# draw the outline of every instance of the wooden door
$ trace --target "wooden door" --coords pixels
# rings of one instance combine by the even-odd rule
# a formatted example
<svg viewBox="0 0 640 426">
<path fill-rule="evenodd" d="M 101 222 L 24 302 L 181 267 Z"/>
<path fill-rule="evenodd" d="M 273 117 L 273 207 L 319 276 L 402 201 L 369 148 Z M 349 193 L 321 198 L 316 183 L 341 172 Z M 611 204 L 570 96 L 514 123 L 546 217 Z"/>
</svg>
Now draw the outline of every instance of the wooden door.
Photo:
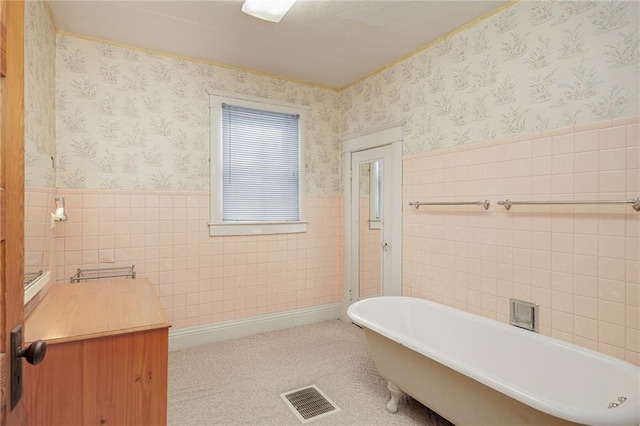
<svg viewBox="0 0 640 426">
<path fill-rule="evenodd" d="M 12 410 L 11 406 L 10 365 L 10 330 L 18 324 L 24 324 L 23 297 L 24 239 L 24 7 L 23 0 L 0 0 L 0 20 L 2 27 L 0 46 L 0 180 L 0 426 L 21 425 L 25 423 L 24 404 L 20 401 Z"/>
</svg>

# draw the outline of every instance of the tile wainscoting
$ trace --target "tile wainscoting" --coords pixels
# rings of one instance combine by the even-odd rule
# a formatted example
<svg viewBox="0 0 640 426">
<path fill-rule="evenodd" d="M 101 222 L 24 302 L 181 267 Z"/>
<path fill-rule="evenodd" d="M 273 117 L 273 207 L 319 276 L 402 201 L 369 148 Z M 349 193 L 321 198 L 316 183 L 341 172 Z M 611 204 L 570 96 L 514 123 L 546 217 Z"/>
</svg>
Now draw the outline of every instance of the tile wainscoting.
<svg viewBox="0 0 640 426">
<path fill-rule="evenodd" d="M 209 194 L 205 192 L 159 192 L 59 189 L 57 196 L 65 196 L 68 222 L 61 224 L 56 240 L 58 282 L 67 282 L 79 267 L 90 268 L 134 265 L 137 273 L 150 279 L 175 329 L 232 320 L 337 302 L 341 300 L 343 280 L 343 227 L 341 195 L 307 195 L 308 232 L 299 234 L 252 236 L 210 237 L 208 233 L 209 211 Z"/>
<path fill-rule="evenodd" d="M 640 365 L 640 215 L 629 206 L 605 205 L 514 206 L 509 212 L 495 203 L 499 200 L 628 200 L 640 195 L 640 118 L 629 117 L 448 149 L 404 157 L 403 185 L 404 211 L 403 216 L 403 294 L 426 298 L 508 323 L 509 298 L 514 297 L 539 304 L 541 333 L 606 353 Z M 487 211 L 478 206 L 422 207 L 418 210 L 407 205 L 409 201 L 480 200 L 491 200 L 491 208 Z"/>
</svg>

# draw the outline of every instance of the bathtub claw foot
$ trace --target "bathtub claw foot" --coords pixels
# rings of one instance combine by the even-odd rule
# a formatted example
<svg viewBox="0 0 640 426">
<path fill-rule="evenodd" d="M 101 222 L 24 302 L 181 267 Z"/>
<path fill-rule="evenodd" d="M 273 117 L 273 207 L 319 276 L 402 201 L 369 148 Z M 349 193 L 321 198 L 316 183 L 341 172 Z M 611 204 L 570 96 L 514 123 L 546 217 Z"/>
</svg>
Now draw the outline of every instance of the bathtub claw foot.
<svg viewBox="0 0 640 426">
<path fill-rule="evenodd" d="M 394 414 L 398 411 L 398 404 L 400 399 L 404 394 L 393 382 L 389 381 L 388 386 L 391 395 L 390 399 L 386 405 L 386 409 L 389 413 Z"/>
</svg>

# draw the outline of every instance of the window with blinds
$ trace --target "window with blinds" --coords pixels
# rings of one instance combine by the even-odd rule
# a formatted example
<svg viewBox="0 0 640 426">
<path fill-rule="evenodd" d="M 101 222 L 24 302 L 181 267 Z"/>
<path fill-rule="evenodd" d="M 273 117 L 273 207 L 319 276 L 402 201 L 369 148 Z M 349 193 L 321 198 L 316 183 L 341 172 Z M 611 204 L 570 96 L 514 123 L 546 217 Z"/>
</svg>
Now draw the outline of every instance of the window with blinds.
<svg viewBox="0 0 640 426">
<path fill-rule="evenodd" d="M 274 112 L 222 104 L 222 124 L 223 166 L 222 170 L 223 188 L 223 221 L 273 222 L 299 221 L 299 184 L 298 125 L 299 115 Z"/>
<path fill-rule="evenodd" d="M 272 104 L 256 101 L 253 97 L 241 96 L 232 98 L 212 95 L 210 103 L 211 119 L 211 214 L 210 235 L 233 235 L 305 232 L 304 211 L 304 165 L 301 161 L 304 146 L 303 131 L 306 108 L 282 102 Z"/>
</svg>

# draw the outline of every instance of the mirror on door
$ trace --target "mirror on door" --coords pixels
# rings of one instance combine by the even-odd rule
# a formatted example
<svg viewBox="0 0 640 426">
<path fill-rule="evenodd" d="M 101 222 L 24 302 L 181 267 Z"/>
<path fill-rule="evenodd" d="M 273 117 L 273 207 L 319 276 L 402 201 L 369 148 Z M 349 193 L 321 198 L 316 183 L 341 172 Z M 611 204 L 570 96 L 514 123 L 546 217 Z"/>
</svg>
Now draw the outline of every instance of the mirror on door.
<svg viewBox="0 0 640 426">
<path fill-rule="evenodd" d="M 382 203 L 383 191 L 382 182 L 383 164 L 382 160 L 376 160 L 359 164 L 359 201 L 358 205 L 359 229 L 359 298 L 382 295 L 382 257 L 383 253 L 382 246 Z"/>
</svg>

